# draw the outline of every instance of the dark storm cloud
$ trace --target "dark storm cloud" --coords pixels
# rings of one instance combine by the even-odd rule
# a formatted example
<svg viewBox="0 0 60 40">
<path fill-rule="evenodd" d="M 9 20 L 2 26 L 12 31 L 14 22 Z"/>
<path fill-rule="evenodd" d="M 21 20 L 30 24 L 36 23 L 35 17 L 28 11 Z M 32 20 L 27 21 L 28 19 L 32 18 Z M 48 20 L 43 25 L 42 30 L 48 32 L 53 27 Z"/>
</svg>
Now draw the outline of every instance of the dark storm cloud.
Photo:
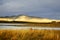
<svg viewBox="0 0 60 40">
<path fill-rule="evenodd" d="M 3 0 L 3 2 L 0 0 L 0 3 L 1 1 L 2 5 L 0 5 L 0 15 L 12 15 L 25 14 L 35 16 L 44 17 L 51 18 L 60 19 L 60 0 Z"/>
</svg>

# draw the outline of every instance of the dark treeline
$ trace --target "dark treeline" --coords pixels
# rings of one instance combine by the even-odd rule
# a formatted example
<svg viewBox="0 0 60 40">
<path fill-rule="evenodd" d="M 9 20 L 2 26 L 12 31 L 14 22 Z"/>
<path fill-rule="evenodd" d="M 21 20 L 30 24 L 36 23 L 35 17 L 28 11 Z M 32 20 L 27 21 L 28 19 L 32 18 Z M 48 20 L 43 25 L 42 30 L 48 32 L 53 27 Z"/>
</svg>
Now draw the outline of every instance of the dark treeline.
<svg viewBox="0 0 60 40">
<path fill-rule="evenodd" d="M 60 27 L 60 22 L 56 22 L 46 23 L 41 23 L 29 22 L 17 21 L 0 21 L 0 23 L 22 23 L 27 25 L 22 25 L 23 26 L 37 26 L 48 27 Z M 20 25 L 20 26 L 21 26 L 21 25 Z"/>
<path fill-rule="evenodd" d="M 15 15 L 11 16 L 0 16 L 0 18 L 9 18 L 17 16 Z"/>
</svg>

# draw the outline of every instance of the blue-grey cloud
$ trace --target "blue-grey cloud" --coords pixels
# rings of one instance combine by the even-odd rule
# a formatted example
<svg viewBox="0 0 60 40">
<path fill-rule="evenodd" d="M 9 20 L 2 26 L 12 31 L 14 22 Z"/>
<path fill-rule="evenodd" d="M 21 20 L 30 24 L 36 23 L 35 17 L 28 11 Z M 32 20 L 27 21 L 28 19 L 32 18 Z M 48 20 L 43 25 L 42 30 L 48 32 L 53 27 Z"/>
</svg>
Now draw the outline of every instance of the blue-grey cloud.
<svg viewBox="0 0 60 40">
<path fill-rule="evenodd" d="M 0 4 L 1 6 L 3 1 L 1 0 L 0 0 Z"/>
<path fill-rule="evenodd" d="M 1 1 L 2 4 L 0 6 L 0 15 L 12 15 L 25 14 L 35 16 L 40 16 L 38 17 L 42 16 L 41 17 L 53 18 L 60 19 L 60 0 L 5 0 Z"/>
</svg>

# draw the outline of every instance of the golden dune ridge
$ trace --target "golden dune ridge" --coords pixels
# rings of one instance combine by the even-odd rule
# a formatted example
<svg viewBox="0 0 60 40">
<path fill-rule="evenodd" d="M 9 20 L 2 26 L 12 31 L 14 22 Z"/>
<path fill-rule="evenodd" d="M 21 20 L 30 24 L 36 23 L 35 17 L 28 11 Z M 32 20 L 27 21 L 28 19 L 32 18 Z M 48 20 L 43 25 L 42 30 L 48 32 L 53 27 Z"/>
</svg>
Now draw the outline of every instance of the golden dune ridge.
<svg viewBox="0 0 60 40">
<path fill-rule="evenodd" d="M 50 19 L 44 18 L 34 17 L 22 15 L 20 16 L 15 17 L 11 18 L 13 17 L 9 18 L 10 17 L 4 18 L 0 18 L 0 21 L 21 21 L 32 22 L 42 23 L 46 22 L 44 23 L 55 21 L 56 22 L 60 22 L 60 20 Z"/>
<path fill-rule="evenodd" d="M 27 25 L 19 25 L 22 26 L 43 26 L 56 27 L 60 27 L 60 20 L 51 19 L 45 18 L 36 17 L 23 15 L 18 15 L 20 16 L 11 17 L 3 18 L 5 17 L 1 18 L 0 19 L 0 23 L 22 23 Z"/>
</svg>

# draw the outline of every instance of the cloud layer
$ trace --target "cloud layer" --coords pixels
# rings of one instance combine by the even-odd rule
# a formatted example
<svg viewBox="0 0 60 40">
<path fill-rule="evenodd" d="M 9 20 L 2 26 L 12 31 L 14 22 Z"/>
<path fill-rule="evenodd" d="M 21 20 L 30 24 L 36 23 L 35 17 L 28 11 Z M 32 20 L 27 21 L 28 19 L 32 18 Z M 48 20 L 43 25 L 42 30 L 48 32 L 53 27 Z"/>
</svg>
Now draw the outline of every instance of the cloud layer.
<svg viewBox="0 0 60 40">
<path fill-rule="evenodd" d="M 45 17 L 49 18 L 60 19 L 60 0 L 0 0 L 0 16 L 7 15 L 12 15 L 25 14 L 33 16 Z"/>
</svg>

